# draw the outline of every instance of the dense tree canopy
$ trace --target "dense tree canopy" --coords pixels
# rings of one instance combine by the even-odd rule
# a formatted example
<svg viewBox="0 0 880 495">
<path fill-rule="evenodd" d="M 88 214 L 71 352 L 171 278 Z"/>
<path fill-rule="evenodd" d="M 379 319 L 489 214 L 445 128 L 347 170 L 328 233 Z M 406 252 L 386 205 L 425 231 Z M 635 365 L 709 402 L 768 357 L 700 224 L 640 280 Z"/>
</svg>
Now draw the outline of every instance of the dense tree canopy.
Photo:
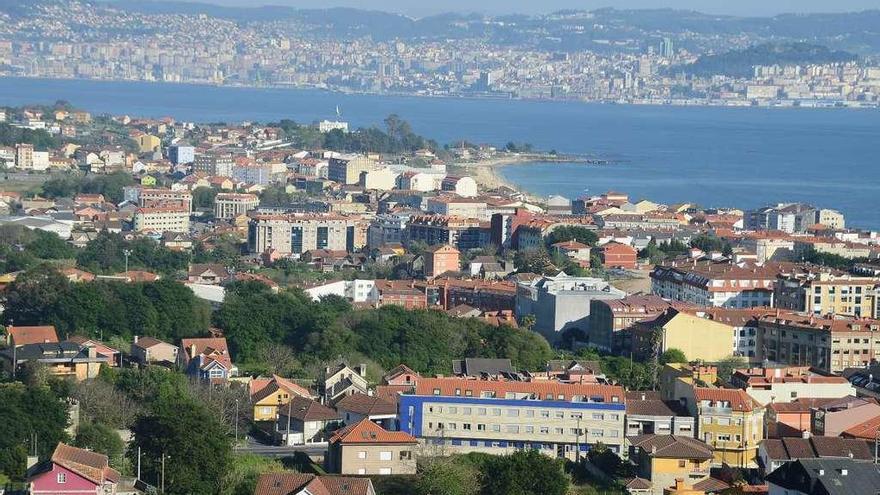
<svg viewBox="0 0 880 495">
<path fill-rule="evenodd" d="M 549 247 L 558 242 L 575 241 L 591 246 L 595 246 L 598 241 L 598 237 L 595 232 L 584 227 L 572 226 L 560 226 L 551 231 L 549 235 L 545 239 Z"/>
<path fill-rule="evenodd" d="M 51 135 L 44 129 L 32 129 L 17 127 L 4 123 L 0 123 L 0 145 L 5 146 L 14 146 L 21 143 L 33 144 L 36 150 L 46 150 L 55 148 L 59 145 L 58 140 Z"/>
<path fill-rule="evenodd" d="M 106 200 L 115 203 L 121 202 L 124 197 L 123 190 L 125 186 L 134 185 L 134 180 L 130 173 L 122 171 L 117 171 L 109 174 L 89 175 L 85 176 L 77 175 L 65 175 L 53 177 L 45 182 L 42 187 L 43 194 L 50 198 L 72 197 L 79 193 L 102 194 Z"/>
<path fill-rule="evenodd" d="M 305 356 L 325 360 L 359 353 L 388 368 L 404 363 L 418 371 L 431 373 L 448 372 L 452 360 L 463 357 L 510 357 L 520 368 L 537 369 L 551 356 L 550 347 L 543 338 L 529 331 L 505 327 L 496 328 L 474 319 L 454 319 L 439 311 L 427 310 L 408 311 L 396 306 L 388 306 L 377 309 L 352 311 L 350 304 L 340 298 L 330 297 L 316 303 L 300 291 L 284 291 L 275 295 L 261 284 L 247 283 L 230 286 L 223 305 L 216 315 L 216 323 L 224 331 L 234 357 L 243 361 L 258 360 L 262 346 L 273 343 L 286 344 Z"/>
<path fill-rule="evenodd" d="M 130 270 L 139 269 L 157 272 L 161 274 L 174 274 L 178 272 L 187 270 L 190 262 L 190 256 L 187 252 L 173 251 L 166 248 L 149 238 L 140 238 L 129 241 L 119 234 L 105 232 L 101 232 L 81 250 L 77 256 L 77 265 L 84 270 L 100 274 L 112 274 L 119 273 L 125 270 L 125 250 L 130 251 L 128 266 Z"/>
<path fill-rule="evenodd" d="M 281 128 L 289 139 L 293 140 L 296 145 L 309 149 L 325 149 L 348 152 L 409 153 L 422 149 L 429 149 L 436 150 L 440 147 L 436 143 L 414 133 L 409 123 L 402 119 L 397 115 L 393 114 L 384 119 L 385 131 L 375 127 L 361 128 L 347 133 L 337 129 L 324 134 L 319 133 L 313 126 L 302 126 L 293 121 L 285 119 L 273 125 Z"/>
<path fill-rule="evenodd" d="M 20 384 L 0 384 L 0 440 L 0 473 L 17 480 L 23 479 L 26 463 L 26 457 L 29 452 L 28 447 L 36 437 L 38 455 L 44 458 L 51 454 L 58 442 L 66 439 L 65 429 L 68 422 L 67 405 L 47 387 L 28 387 Z"/>
<path fill-rule="evenodd" d="M 206 303 L 195 298 L 191 290 L 179 283 L 164 279 L 151 283 L 93 282 L 89 283 L 72 283 L 52 267 L 42 265 L 20 275 L 8 288 L 5 294 L 5 310 L 3 316 L 6 322 L 12 321 L 21 325 L 54 324 L 61 336 L 79 334 L 105 338 L 121 336 L 127 339 L 135 335 L 147 335 L 175 341 L 183 337 L 202 335 L 207 331 L 209 320 L 209 309 Z"/>
</svg>

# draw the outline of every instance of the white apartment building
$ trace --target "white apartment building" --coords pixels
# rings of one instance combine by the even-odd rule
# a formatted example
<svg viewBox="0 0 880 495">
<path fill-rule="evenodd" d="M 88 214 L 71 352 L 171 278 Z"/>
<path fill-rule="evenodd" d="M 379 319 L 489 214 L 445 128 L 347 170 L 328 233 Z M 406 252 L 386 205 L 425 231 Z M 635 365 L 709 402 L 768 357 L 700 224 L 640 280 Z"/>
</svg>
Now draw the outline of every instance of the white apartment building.
<svg viewBox="0 0 880 495">
<path fill-rule="evenodd" d="M 190 213 L 186 208 L 174 207 L 156 207 L 152 208 L 138 208 L 135 214 L 133 226 L 135 231 L 140 232 L 148 231 L 153 232 L 175 232 L 188 233 L 190 229 Z"/>
<path fill-rule="evenodd" d="M 220 193 L 215 196 L 214 213 L 215 219 L 230 220 L 241 215 L 243 215 L 259 206 L 259 198 L 253 194 Z"/>
</svg>

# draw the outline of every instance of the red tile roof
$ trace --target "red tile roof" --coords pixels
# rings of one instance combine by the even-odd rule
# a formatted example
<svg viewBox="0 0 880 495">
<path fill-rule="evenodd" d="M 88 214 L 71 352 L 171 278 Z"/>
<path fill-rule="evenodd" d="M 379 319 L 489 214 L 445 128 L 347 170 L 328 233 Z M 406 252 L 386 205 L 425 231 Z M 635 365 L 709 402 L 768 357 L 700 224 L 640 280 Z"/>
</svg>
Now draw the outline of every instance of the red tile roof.
<svg viewBox="0 0 880 495">
<path fill-rule="evenodd" d="M 7 334 L 16 346 L 41 343 L 55 343 L 59 342 L 56 331 L 55 326 L 48 326 L 9 326 L 6 330 Z"/>
<path fill-rule="evenodd" d="M 624 389 L 619 386 L 588 384 L 571 384 L 552 381 L 531 382 L 493 381 L 451 377 L 449 378 L 422 378 L 416 386 L 416 395 L 467 396 L 470 390 L 472 397 L 481 397 L 484 392 L 491 393 L 497 398 L 504 398 L 508 393 L 523 398 L 544 399 L 551 395 L 553 400 L 570 401 L 576 396 L 585 398 L 600 397 L 605 402 L 615 402 L 624 403 L 625 397 Z M 435 394 L 435 390 L 439 390 L 439 394 Z"/>
<path fill-rule="evenodd" d="M 365 416 L 380 415 L 392 415 L 397 414 L 396 402 L 391 402 L 381 397 L 364 395 L 366 394 L 357 393 L 345 397 L 335 404 L 336 409 L 340 411 L 348 411 Z"/>
<path fill-rule="evenodd" d="M 306 474 L 290 472 L 281 472 L 279 473 L 266 473 L 259 476 L 254 493 L 256 495 L 288 495 L 301 493 L 304 489 L 313 495 L 369 495 L 375 492 L 370 479 L 339 476 L 318 476 L 311 474 Z"/>
<path fill-rule="evenodd" d="M 120 473 L 109 467 L 108 457 L 105 455 L 70 446 L 63 443 L 59 443 L 52 455 L 51 461 L 68 469 L 75 472 L 97 484 L 102 484 L 106 482 L 117 483 L 120 477 Z"/>
<path fill-rule="evenodd" d="M 336 431 L 330 439 L 330 443 L 355 444 L 417 444 L 416 438 L 406 432 L 398 431 L 388 431 L 366 418 L 357 423 Z"/>
<path fill-rule="evenodd" d="M 757 409 L 761 408 L 760 404 L 748 395 L 744 390 L 738 389 L 730 389 L 710 388 L 694 387 L 695 400 L 699 402 L 703 401 L 720 402 L 725 402 L 729 403 L 731 410 L 739 412 L 751 412 Z"/>
</svg>

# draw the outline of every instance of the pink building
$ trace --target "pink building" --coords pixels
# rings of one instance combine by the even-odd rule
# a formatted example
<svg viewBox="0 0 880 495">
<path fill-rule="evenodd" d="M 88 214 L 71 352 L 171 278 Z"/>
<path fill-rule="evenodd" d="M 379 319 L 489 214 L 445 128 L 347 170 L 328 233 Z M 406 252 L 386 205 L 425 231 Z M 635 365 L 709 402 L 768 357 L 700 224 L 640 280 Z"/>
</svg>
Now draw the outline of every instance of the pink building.
<svg viewBox="0 0 880 495">
<path fill-rule="evenodd" d="M 31 495 L 38 495 L 91 494 L 102 495 L 115 495 L 120 473 L 109 467 L 107 456 L 86 450 L 59 443 L 50 459 L 34 466 L 28 473 L 28 479 Z"/>
</svg>

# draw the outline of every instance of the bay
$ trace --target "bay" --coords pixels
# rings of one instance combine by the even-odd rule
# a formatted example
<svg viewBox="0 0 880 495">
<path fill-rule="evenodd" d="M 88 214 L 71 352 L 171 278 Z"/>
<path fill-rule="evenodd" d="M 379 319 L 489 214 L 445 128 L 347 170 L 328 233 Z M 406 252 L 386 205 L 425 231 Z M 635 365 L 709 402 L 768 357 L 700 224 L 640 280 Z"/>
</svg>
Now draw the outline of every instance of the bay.
<svg viewBox="0 0 880 495">
<path fill-rule="evenodd" d="M 302 123 L 334 117 L 338 105 L 345 119 L 355 126 L 381 126 L 386 115 L 396 113 L 411 123 L 415 131 L 447 144 L 462 140 L 500 146 L 509 141 L 532 143 L 536 148 L 612 159 L 614 164 L 599 166 L 569 163 L 545 163 L 502 167 L 500 172 L 507 180 L 537 195 L 559 194 L 571 198 L 612 189 L 629 193 L 634 199 L 645 198 L 665 203 L 694 202 L 704 205 L 750 208 L 774 202 L 802 201 L 844 212 L 849 225 L 880 229 L 880 114 L 877 110 L 736 108 L 608 105 L 565 102 L 431 98 L 341 94 L 316 90 L 238 88 L 154 83 L 0 78 L 0 105 L 51 103 L 61 98 L 92 112 L 154 117 L 172 116 L 179 120 L 206 122 L 275 121 L 287 117 Z"/>
</svg>

